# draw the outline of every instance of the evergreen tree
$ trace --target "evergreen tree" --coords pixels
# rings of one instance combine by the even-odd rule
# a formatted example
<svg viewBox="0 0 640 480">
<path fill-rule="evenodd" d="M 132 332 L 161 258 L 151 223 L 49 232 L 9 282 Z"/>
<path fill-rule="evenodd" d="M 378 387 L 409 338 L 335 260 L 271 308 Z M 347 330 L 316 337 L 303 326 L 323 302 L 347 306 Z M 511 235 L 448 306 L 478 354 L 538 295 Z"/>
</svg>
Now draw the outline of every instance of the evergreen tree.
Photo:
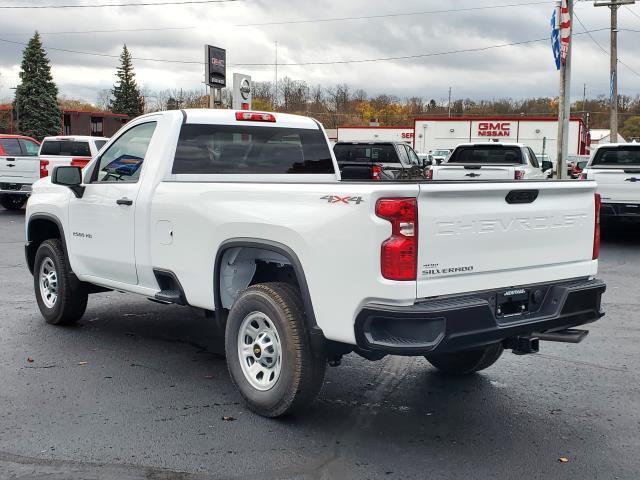
<svg viewBox="0 0 640 480">
<path fill-rule="evenodd" d="M 49 135 L 60 134 L 62 114 L 57 101 L 58 90 L 52 78 L 50 64 L 42 45 L 39 34 L 36 32 L 27 45 L 23 53 L 23 58 L 19 75 L 21 80 L 16 90 L 16 95 L 13 106 L 19 121 L 18 128 L 21 133 L 39 139 Z"/>
<path fill-rule="evenodd" d="M 144 101 L 135 79 L 131 55 L 125 44 L 120 59 L 121 63 L 116 74 L 118 79 L 111 92 L 113 96 L 110 105 L 110 110 L 115 113 L 126 114 L 133 118 L 142 114 L 144 109 Z"/>
</svg>

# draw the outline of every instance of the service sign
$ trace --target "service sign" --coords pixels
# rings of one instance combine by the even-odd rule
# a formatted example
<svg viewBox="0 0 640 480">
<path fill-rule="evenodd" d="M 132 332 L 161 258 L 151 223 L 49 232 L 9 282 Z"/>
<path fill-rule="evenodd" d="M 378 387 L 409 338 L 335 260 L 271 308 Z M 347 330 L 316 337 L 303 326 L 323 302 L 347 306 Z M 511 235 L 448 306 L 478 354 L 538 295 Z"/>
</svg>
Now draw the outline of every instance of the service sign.
<svg viewBox="0 0 640 480">
<path fill-rule="evenodd" d="M 510 137 L 511 135 L 512 126 L 511 122 L 491 121 L 482 122 L 477 122 L 477 137 Z"/>
<path fill-rule="evenodd" d="M 206 83 L 210 86 L 216 88 L 222 88 L 226 86 L 226 50 L 221 48 L 209 45 L 205 45 L 206 79 Z"/>
</svg>

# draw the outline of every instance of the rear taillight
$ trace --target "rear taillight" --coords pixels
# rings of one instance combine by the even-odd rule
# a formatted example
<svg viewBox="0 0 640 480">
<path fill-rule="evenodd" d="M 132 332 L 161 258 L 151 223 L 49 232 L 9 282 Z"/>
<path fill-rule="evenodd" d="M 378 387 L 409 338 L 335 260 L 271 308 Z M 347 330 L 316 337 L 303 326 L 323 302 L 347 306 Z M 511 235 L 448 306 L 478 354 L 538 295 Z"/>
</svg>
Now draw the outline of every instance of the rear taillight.
<svg viewBox="0 0 640 480">
<path fill-rule="evenodd" d="M 40 178 L 43 178 L 48 176 L 48 169 L 49 161 L 47 160 L 40 160 Z"/>
<path fill-rule="evenodd" d="M 373 165 L 372 168 L 372 179 L 376 181 L 380 181 L 381 180 L 380 176 L 382 171 L 381 167 L 377 165 Z"/>
<path fill-rule="evenodd" d="M 240 111 L 235 113 L 236 120 L 241 121 L 247 121 L 270 122 L 276 122 L 276 119 L 274 115 L 269 113 L 265 113 L 242 111 L 241 113 Z"/>
<path fill-rule="evenodd" d="M 601 234 L 600 229 L 600 219 L 601 201 L 601 197 L 599 193 L 595 193 L 595 216 L 594 231 L 593 248 L 593 252 L 592 259 L 595 260 L 599 258 L 600 244 L 600 238 Z"/>
<path fill-rule="evenodd" d="M 515 170 L 514 177 L 515 180 L 523 180 L 524 178 L 524 171 L 520 170 Z"/>
<path fill-rule="evenodd" d="M 70 165 L 73 166 L 83 168 L 89 163 L 90 159 L 91 158 L 73 158 Z"/>
<path fill-rule="evenodd" d="M 425 178 L 428 180 L 433 180 L 433 170 L 431 169 L 424 171 Z"/>
<path fill-rule="evenodd" d="M 382 243 L 381 250 L 381 273 L 384 278 L 391 280 L 405 281 L 416 280 L 417 264 L 417 250 L 418 220 L 417 203 L 416 198 L 384 198 L 378 200 L 376 204 L 376 215 L 390 222 L 392 226 L 391 236 Z"/>
</svg>

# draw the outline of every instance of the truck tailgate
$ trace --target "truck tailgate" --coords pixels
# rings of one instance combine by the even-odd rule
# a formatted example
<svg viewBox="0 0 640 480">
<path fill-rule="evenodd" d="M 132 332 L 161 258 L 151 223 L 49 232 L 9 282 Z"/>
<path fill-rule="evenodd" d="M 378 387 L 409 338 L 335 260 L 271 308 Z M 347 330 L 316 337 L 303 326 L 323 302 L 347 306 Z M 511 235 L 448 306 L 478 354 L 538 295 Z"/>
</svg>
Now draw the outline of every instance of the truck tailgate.
<svg viewBox="0 0 640 480">
<path fill-rule="evenodd" d="M 514 180 L 514 167 L 508 166 L 481 166 L 475 165 L 471 167 L 467 167 L 460 165 L 449 165 L 445 164 L 436 168 L 434 174 L 433 180 Z"/>
<path fill-rule="evenodd" d="M 629 203 L 640 204 L 640 169 L 597 169 L 595 168 L 591 170 L 593 179 L 598 183 L 598 191 L 601 195 L 603 203 Z"/>
<path fill-rule="evenodd" d="M 419 213 L 417 297 L 424 297 L 466 292 L 590 276 L 596 274 L 597 262 L 592 260 L 593 250 L 595 212 L 594 195 L 596 187 L 595 182 L 514 182 L 478 183 L 467 182 L 451 184 L 420 183 Z"/>
<path fill-rule="evenodd" d="M 0 159 L 0 183 L 12 183 L 31 184 L 40 178 L 40 165 L 38 157 L 2 156 Z"/>
</svg>

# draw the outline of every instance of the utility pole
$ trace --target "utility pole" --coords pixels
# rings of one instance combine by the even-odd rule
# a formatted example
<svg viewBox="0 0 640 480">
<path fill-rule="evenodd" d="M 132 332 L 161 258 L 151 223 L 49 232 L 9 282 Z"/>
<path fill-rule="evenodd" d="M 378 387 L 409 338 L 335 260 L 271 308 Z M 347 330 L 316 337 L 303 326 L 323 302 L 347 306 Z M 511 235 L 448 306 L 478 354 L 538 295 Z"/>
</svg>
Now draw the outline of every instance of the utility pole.
<svg viewBox="0 0 640 480">
<path fill-rule="evenodd" d="M 450 85 L 448 92 L 448 117 L 451 117 L 451 97 L 452 89 Z"/>
<path fill-rule="evenodd" d="M 571 68 L 572 32 L 573 6 L 573 0 L 566 0 L 569 20 L 568 32 L 564 32 L 568 37 L 568 41 L 566 55 L 566 59 L 561 63 L 560 72 L 559 105 L 558 129 L 557 148 L 557 179 L 563 179 L 567 178 L 566 157 L 568 150 L 568 142 L 570 111 L 570 90 Z M 560 4 L 558 4 L 556 17 L 561 24 L 563 18 Z M 561 42 L 563 33 L 561 28 Z"/>
<path fill-rule="evenodd" d="M 617 53 L 617 35 L 618 31 L 617 24 L 617 13 L 620 6 L 634 4 L 636 0 L 614 0 L 602 1 L 597 0 L 593 3 L 595 7 L 609 7 L 611 14 L 610 18 L 611 22 L 610 33 L 610 125 L 610 142 L 617 142 L 618 134 L 618 92 L 617 69 L 618 60 Z"/>
<path fill-rule="evenodd" d="M 275 45 L 275 86 L 274 99 L 273 106 L 274 110 L 277 110 L 278 98 L 278 43 L 276 40 Z"/>
</svg>

